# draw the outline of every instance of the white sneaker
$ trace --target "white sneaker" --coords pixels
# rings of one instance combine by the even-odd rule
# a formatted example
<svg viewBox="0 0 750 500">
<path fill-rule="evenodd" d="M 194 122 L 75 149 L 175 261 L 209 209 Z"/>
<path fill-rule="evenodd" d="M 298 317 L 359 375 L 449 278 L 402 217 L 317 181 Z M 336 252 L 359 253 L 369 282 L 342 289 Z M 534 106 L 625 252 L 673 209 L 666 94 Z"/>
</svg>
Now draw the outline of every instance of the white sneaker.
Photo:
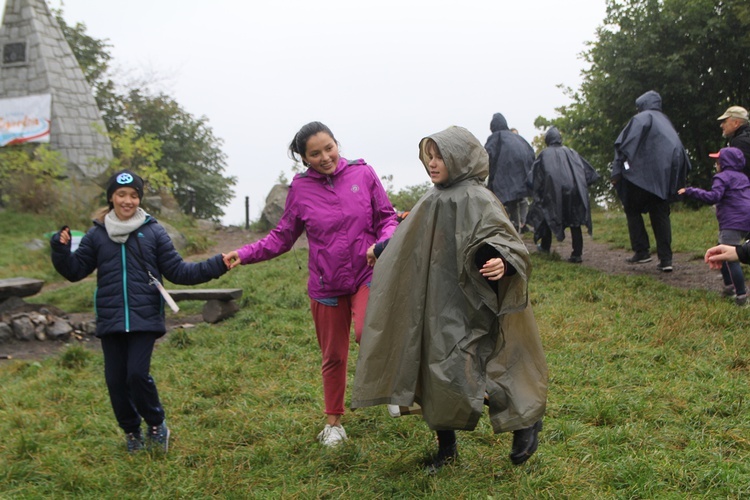
<svg viewBox="0 0 750 500">
<path fill-rule="evenodd" d="M 322 445 L 329 447 L 333 447 L 337 446 L 347 439 L 347 436 L 343 426 L 339 425 L 332 426 L 327 424 L 323 430 L 318 434 L 317 439 Z"/>
<path fill-rule="evenodd" d="M 390 405 L 390 404 L 386 406 L 391 417 L 395 418 L 401 416 L 400 407 L 399 405 Z"/>
</svg>

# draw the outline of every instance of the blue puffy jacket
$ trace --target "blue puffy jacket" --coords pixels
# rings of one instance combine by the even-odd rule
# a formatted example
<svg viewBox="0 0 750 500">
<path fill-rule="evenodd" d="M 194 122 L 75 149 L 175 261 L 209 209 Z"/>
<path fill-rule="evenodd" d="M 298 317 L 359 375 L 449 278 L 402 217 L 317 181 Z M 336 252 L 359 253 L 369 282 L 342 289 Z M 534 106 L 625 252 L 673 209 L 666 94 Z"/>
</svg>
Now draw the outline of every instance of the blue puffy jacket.
<svg viewBox="0 0 750 500">
<path fill-rule="evenodd" d="M 114 242 L 109 237 L 103 223 L 95 219 L 93 226 L 82 239 L 76 251 L 71 253 L 71 246 L 60 244 L 58 232 L 51 238 L 52 260 L 55 269 L 67 279 L 74 282 L 83 279 L 97 269 L 97 287 L 95 296 L 96 332 L 97 337 L 115 333 L 132 332 L 146 332 L 165 333 L 164 301 L 156 287 L 150 284 L 148 274 L 144 267 L 161 281 L 163 276 L 175 284 L 192 285 L 206 282 L 224 274 L 227 270 L 220 254 L 199 263 L 185 262 L 176 250 L 165 229 L 149 215 L 143 225 L 131 234 L 124 244 Z"/>
</svg>

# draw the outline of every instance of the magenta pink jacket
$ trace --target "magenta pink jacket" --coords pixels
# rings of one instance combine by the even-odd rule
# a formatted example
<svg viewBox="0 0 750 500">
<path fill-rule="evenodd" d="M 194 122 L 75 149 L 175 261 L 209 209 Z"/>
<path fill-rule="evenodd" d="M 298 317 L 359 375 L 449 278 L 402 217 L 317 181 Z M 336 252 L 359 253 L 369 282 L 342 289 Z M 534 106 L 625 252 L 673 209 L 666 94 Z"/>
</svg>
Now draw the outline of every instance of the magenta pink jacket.
<svg viewBox="0 0 750 500">
<path fill-rule="evenodd" d="M 237 251 L 242 264 L 249 264 L 271 259 L 288 251 L 304 230 L 307 234 L 309 245 L 309 270 L 308 293 L 312 299 L 321 299 L 353 294 L 363 285 L 371 282 L 372 270 L 366 263 L 366 251 L 372 244 L 391 237 L 398 223 L 395 212 L 379 179 L 373 168 L 362 159 L 350 161 L 340 157 L 336 170 L 330 175 L 325 175 L 311 169 L 294 177 L 286 202 L 284 213 L 276 228 L 261 240 L 243 247 Z"/>
</svg>

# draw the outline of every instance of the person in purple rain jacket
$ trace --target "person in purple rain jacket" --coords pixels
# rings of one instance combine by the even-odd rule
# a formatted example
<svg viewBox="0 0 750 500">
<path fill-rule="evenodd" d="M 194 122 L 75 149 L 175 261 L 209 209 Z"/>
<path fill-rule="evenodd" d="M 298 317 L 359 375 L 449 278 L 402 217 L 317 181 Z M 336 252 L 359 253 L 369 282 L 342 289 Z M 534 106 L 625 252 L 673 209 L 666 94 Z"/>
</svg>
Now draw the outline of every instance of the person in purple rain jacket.
<svg viewBox="0 0 750 500">
<path fill-rule="evenodd" d="M 390 238 L 398 224 L 396 214 L 374 169 L 362 159 L 351 161 L 339 156 L 338 143 L 329 128 L 320 122 L 312 122 L 300 128 L 289 147 L 291 158 L 301 160 L 308 170 L 295 176 L 289 190 L 283 215 L 277 226 L 263 239 L 226 254 L 225 263 L 230 269 L 240 264 L 251 264 L 271 259 L 289 251 L 304 230 L 309 244 L 309 269 L 308 292 L 319 345 L 322 353 L 322 375 L 327 423 L 317 438 L 325 446 L 335 446 L 347 439 L 341 420 L 344 409 L 351 322 L 355 323 L 355 340 L 360 342 L 373 268 L 367 264 L 366 252 L 374 243 Z"/>
<path fill-rule="evenodd" d="M 750 181 L 743 171 L 745 164 L 744 154 L 738 148 L 728 147 L 709 155 L 717 160 L 715 165 L 717 172 L 713 177 L 711 190 L 707 191 L 702 189 L 690 187 L 680 189 L 678 193 L 716 206 L 716 215 L 719 225 L 719 243 L 727 245 L 740 245 L 745 241 L 750 233 Z M 740 306 L 747 304 L 747 294 L 742 270 L 739 262 L 722 262 L 721 271 L 725 286 L 723 296 L 734 297 L 736 304 Z"/>
</svg>

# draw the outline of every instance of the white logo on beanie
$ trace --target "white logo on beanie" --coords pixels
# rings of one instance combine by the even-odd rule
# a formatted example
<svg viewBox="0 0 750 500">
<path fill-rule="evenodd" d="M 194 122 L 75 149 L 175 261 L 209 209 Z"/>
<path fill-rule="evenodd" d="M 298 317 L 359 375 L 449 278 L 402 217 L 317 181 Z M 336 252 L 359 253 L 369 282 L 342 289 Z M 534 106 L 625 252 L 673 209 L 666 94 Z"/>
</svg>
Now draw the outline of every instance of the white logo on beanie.
<svg viewBox="0 0 750 500">
<path fill-rule="evenodd" d="M 121 173 L 121 174 L 117 176 L 116 182 L 119 184 L 124 185 L 132 183 L 134 179 L 132 175 L 128 173 Z"/>
</svg>

